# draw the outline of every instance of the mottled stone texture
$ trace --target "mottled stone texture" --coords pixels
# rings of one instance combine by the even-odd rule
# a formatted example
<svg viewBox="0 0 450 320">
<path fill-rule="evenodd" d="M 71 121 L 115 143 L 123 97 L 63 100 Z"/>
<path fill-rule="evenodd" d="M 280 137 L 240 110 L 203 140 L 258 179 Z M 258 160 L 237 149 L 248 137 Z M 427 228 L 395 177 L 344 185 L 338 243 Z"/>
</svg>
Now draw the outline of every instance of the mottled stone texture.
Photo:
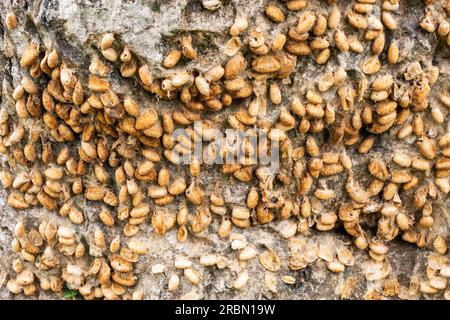
<svg viewBox="0 0 450 320">
<path fill-rule="evenodd" d="M 5 25 L 0 25 L 0 47 L 4 48 L 11 45 L 19 56 L 30 39 L 37 39 L 47 47 L 56 48 L 64 61 L 86 74 L 91 54 L 99 54 L 95 44 L 103 32 L 114 32 L 119 42 L 126 44 L 138 58 L 140 62 L 149 64 L 154 73 L 164 75 L 160 62 L 166 53 L 176 46 L 180 34 L 191 33 L 201 58 L 186 65 L 191 69 L 206 70 L 213 61 L 224 62 L 228 58 L 220 53 L 229 37 L 228 31 L 238 11 L 245 12 L 250 18 L 251 25 L 261 23 L 270 35 L 279 30 L 287 31 L 287 24 L 292 25 L 296 19 L 296 14 L 289 14 L 287 23 L 276 25 L 269 23 L 262 13 L 267 0 L 225 0 L 219 9 L 213 12 L 203 9 L 200 0 L 28 0 L 2 0 L 0 4 L 0 14 L 2 18 L 14 7 L 19 21 L 16 30 L 6 31 Z M 197 266 L 201 273 L 202 283 L 194 289 L 201 298 L 212 299 L 250 298 L 257 299 L 334 299 L 339 297 L 342 284 L 349 275 L 356 276 L 357 284 L 351 298 L 361 300 L 369 287 L 381 288 L 380 281 L 366 282 L 365 267 L 371 262 L 366 252 L 355 251 L 356 265 L 340 275 L 327 271 L 325 262 L 319 259 L 300 271 L 291 271 L 287 265 L 289 241 L 281 237 L 277 230 L 279 221 L 263 226 L 253 226 L 246 230 L 237 230 L 262 253 L 266 245 L 277 251 L 282 263 L 281 269 L 277 274 L 277 293 L 270 291 L 264 284 L 265 271 L 256 257 L 246 265 L 251 278 L 246 287 L 239 291 L 231 289 L 232 282 L 241 268 L 234 259 L 236 254 L 227 241 L 222 240 L 213 232 L 204 238 L 190 237 L 185 244 L 177 242 L 175 229 L 163 237 L 153 234 L 151 225 L 147 224 L 138 236 L 150 244 L 149 254 L 140 258 L 136 265 L 140 288 L 147 299 L 175 299 L 190 291 L 192 286 L 183 281 L 176 294 L 166 291 L 168 277 L 174 272 L 173 261 L 179 253 L 194 259 L 206 252 L 217 253 L 228 257 L 232 262 L 230 267 L 222 270 Z M 399 23 L 399 29 L 387 35 L 387 43 L 395 36 L 405 57 L 397 66 L 391 68 L 393 73 L 400 76 L 409 62 L 417 61 L 438 66 L 441 72 L 438 82 L 433 86 L 430 101 L 437 103 L 436 94 L 449 86 L 450 78 L 449 49 L 434 36 L 420 29 L 418 24 L 423 12 L 423 1 L 402 1 Z M 333 53 L 327 65 L 319 66 L 310 58 L 298 58 L 297 70 L 282 87 L 284 104 L 288 104 L 291 95 L 304 92 L 320 74 L 337 66 L 345 67 L 352 82 L 363 76 L 360 68 L 362 58 L 350 53 L 337 55 Z M 35 228 L 42 219 L 51 219 L 63 224 L 71 223 L 54 212 L 49 212 L 44 209 L 33 209 L 19 212 L 8 208 L 5 203 L 6 193 L 3 189 L 0 195 L 0 270 L 2 277 L 11 270 L 11 242 L 15 223 L 19 217 L 26 217 Z M 423 278 L 425 259 L 430 249 L 419 249 L 400 240 L 390 242 L 387 256 L 392 268 L 391 275 L 399 280 L 401 285 L 408 286 L 410 274 L 417 273 Z M 202 171 L 201 182 L 208 194 L 217 186 L 221 186 L 225 199 L 230 204 L 243 202 L 249 186 L 222 175 L 215 166 Z M 153 104 L 160 110 L 176 108 L 177 102 L 157 101 L 131 80 L 121 78 L 116 69 L 110 77 L 114 91 L 119 94 L 132 93 L 141 104 Z M 17 57 L 10 58 L 4 49 L 0 59 L 0 78 L 3 82 L 2 104 L 10 103 L 11 88 L 18 84 L 24 71 L 19 69 Z M 387 156 L 395 149 L 415 150 L 413 144 L 399 143 L 395 137 L 386 134 L 376 141 L 373 151 L 381 157 Z M 309 243 L 330 244 L 348 244 L 352 240 L 342 229 L 325 233 L 313 232 L 308 238 Z M 440 197 L 435 208 L 436 228 L 431 231 L 449 237 L 448 211 L 450 199 Z M 79 234 L 89 234 L 99 222 L 95 205 L 89 204 L 85 206 L 87 221 L 76 229 Z M 355 174 L 363 182 L 369 156 L 354 155 Z M 327 179 L 327 185 L 335 190 L 340 198 L 345 196 L 342 188 L 344 176 Z M 158 262 L 167 265 L 165 274 L 152 275 L 151 266 Z M 0 299 L 18 298 L 7 293 L 4 279 L 0 279 Z M 284 284 L 279 277 L 283 275 L 292 275 L 297 281 L 295 285 Z M 104 230 L 109 240 L 121 231 L 118 227 Z M 323 11 L 325 1 L 310 1 L 312 7 Z M 274 117 L 279 114 L 280 107 L 271 107 L 267 117 Z M 41 293 L 36 298 L 61 298 L 57 294 Z M 364 226 L 367 230 L 376 227 L 373 219 L 368 218 Z M 353 1 L 337 1 L 342 9 L 348 8 Z M 229 111 L 223 111 L 216 118 L 223 121 Z M 209 229 L 216 230 L 219 221 L 218 217 Z M 168 208 L 176 210 L 176 202 Z M 410 206 L 407 199 L 403 199 L 406 207 Z M 182 173 L 185 168 L 173 168 Z"/>
</svg>

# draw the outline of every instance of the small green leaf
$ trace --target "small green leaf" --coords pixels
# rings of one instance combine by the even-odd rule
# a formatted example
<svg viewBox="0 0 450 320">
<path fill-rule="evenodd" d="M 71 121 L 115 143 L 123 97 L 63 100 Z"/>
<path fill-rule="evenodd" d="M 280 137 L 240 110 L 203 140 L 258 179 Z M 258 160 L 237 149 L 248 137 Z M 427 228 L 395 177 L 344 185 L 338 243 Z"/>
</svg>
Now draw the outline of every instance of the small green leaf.
<svg viewBox="0 0 450 320">
<path fill-rule="evenodd" d="M 158 1 L 154 1 L 156 2 L 153 2 L 151 6 L 151 10 L 154 12 L 159 12 L 161 11 L 160 4 L 159 5 Z"/>
<path fill-rule="evenodd" d="M 76 298 L 79 294 L 78 290 L 69 289 L 65 284 L 64 288 L 63 297 L 66 299 L 71 299 L 75 300 Z"/>
</svg>

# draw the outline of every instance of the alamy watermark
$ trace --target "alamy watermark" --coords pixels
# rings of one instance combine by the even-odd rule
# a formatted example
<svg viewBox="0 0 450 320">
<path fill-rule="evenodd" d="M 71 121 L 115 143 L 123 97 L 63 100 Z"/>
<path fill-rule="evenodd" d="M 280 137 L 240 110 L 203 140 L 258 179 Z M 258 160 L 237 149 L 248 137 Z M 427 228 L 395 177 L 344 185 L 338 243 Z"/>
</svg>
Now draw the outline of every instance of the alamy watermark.
<svg viewBox="0 0 450 320">
<path fill-rule="evenodd" d="M 209 165 L 214 164 L 223 164 L 230 165 L 234 164 L 270 166 L 270 169 L 276 171 L 279 167 L 279 140 L 270 140 L 268 136 L 268 130 L 260 129 L 249 129 L 245 131 L 237 129 L 227 129 L 223 131 L 216 128 L 204 128 L 202 121 L 196 121 L 193 126 L 194 134 L 189 129 L 179 128 L 172 133 L 172 137 L 175 142 L 175 146 L 171 150 L 173 156 L 171 161 L 177 164 L 189 164 L 193 162 L 202 163 Z"/>
</svg>

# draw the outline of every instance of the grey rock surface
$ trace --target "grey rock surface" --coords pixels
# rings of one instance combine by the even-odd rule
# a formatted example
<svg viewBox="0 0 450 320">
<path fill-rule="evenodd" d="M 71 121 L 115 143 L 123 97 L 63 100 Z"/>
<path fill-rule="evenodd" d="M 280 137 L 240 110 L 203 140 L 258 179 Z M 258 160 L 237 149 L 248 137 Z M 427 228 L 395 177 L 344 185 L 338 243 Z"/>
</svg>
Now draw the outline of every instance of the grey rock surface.
<svg viewBox="0 0 450 320">
<path fill-rule="evenodd" d="M 127 45 L 142 63 L 147 63 L 155 74 L 159 72 L 163 75 L 168 72 L 161 67 L 161 61 L 170 49 L 176 47 L 180 34 L 191 34 L 202 58 L 188 63 L 187 68 L 204 71 L 214 62 L 225 62 L 228 58 L 223 53 L 224 45 L 229 38 L 228 31 L 237 13 L 247 13 L 252 24 L 259 23 L 272 35 L 279 30 L 287 31 L 287 24 L 297 20 L 297 14 L 289 13 L 286 23 L 275 25 L 269 22 L 262 13 L 268 0 L 223 0 L 219 10 L 210 11 L 203 8 L 200 0 L 9 0 L 0 2 L 0 14 L 2 18 L 13 8 L 19 20 L 17 29 L 8 32 L 3 23 L 0 27 L 0 45 L 3 53 L 0 57 L 0 77 L 3 81 L 2 105 L 8 103 L 6 93 L 19 83 L 24 71 L 20 70 L 17 58 L 10 56 L 9 50 L 20 56 L 29 40 L 37 38 L 48 48 L 56 48 L 64 60 L 86 74 L 91 55 L 98 55 L 99 36 L 106 32 L 113 32 L 119 42 Z M 276 251 L 282 262 L 281 270 L 276 274 L 276 290 L 265 285 L 266 272 L 255 257 L 244 266 L 235 261 L 236 251 L 231 248 L 229 242 L 221 240 L 214 231 L 204 237 L 190 237 L 186 243 L 178 243 L 175 229 L 163 236 L 156 235 L 148 223 L 137 236 L 150 245 L 149 253 L 139 258 L 136 268 L 139 281 L 136 287 L 143 291 L 145 299 L 177 299 L 189 292 L 196 292 L 200 299 L 338 299 L 344 282 L 351 276 L 355 277 L 356 283 L 351 299 L 363 299 L 369 288 L 382 289 L 382 281 L 367 281 L 366 272 L 372 263 L 366 252 L 354 250 L 356 264 L 340 274 L 328 272 L 324 260 L 317 259 L 301 271 L 293 271 L 288 268 L 289 240 L 283 239 L 278 231 L 280 220 L 261 227 L 256 225 L 248 229 L 234 231 L 244 236 L 261 253 L 267 246 Z M 430 98 L 431 103 L 437 103 L 439 89 L 447 90 L 450 82 L 449 47 L 444 46 L 433 34 L 426 33 L 417 26 L 424 9 L 421 0 L 403 0 L 398 16 L 402 21 L 398 30 L 388 34 L 388 41 L 395 36 L 404 54 L 400 63 L 389 70 L 400 76 L 407 65 L 414 60 L 438 66 L 441 72 L 438 82 L 434 85 Z M 63 225 L 71 223 L 56 213 L 39 208 L 22 211 L 11 209 L 5 204 L 6 190 L 0 191 L 0 299 L 26 298 L 11 295 L 5 287 L 7 276 L 11 271 L 11 244 L 15 222 L 20 218 L 26 218 L 35 228 L 43 219 L 51 220 Z M 283 92 L 287 92 L 286 103 L 291 100 L 289 96 L 305 92 L 319 75 L 338 66 L 345 68 L 354 82 L 363 75 L 360 69 L 361 59 L 349 54 L 333 54 L 326 66 L 319 66 L 308 58 L 298 58 L 296 71 L 283 86 Z M 423 277 L 426 259 L 431 247 L 420 249 L 401 240 L 390 241 L 387 259 L 392 269 L 390 276 L 397 278 L 401 286 L 408 287 L 411 274 L 418 274 Z M 167 291 L 167 280 L 170 275 L 179 272 L 172 265 L 178 255 L 187 256 L 198 262 L 200 254 L 217 252 L 231 261 L 230 267 L 223 269 L 198 267 L 201 273 L 201 284 L 194 288 L 183 280 L 178 291 L 174 293 Z M 223 176 L 217 168 L 212 167 L 202 171 L 200 181 L 209 195 L 215 188 L 222 188 L 227 204 L 241 204 L 249 190 L 247 185 Z M 155 105 L 159 110 L 172 110 L 178 107 L 176 102 L 158 100 L 142 90 L 134 81 L 121 78 L 115 69 L 110 77 L 115 92 L 119 94 L 131 93 L 143 104 Z M 352 239 L 342 229 L 324 233 L 313 230 L 309 236 L 295 236 L 307 242 L 309 246 L 324 244 L 338 246 L 351 243 Z M 449 207 L 450 203 L 448 196 L 439 196 L 435 217 L 437 227 L 431 233 L 450 237 Z M 393 149 L 403 148 L 405 152 L 415 152 L 414 145 L 401 143 L 393 136 L 384 135 L 375 141 L 374 152 L 382 157 L 388 157 Z M 77 234 L 87 234 L 101 224 L 95 214 L 99 209 L 90 204 L 84 204 L 89 221 L 77 227 Z M 231 286 L 238 273 L 245 268 L 251 277 L 244 290 L 233 290 Z M 369 156 L 354 156 L 355 173 L 363 182 Z M 344 198 L 342 177 L 326 178 L 325 183 L 337 192 L 339 200 Z M 35 299 L 58 299 L 61 295 L 40 291 Z M 152 274 L 151 269 L 154 264 L 164 264 L 167 270 L 162 274 Z M 296 285 L 285 284 L 279 278 L 285 275 L 294 276 Z M 121 231 L 103 228 L 109 240 Z M 267 118 L 277 117 L 280 107 L 270 108 Z M 352 1 L 338 1 L 343 11 L 351 6 Z M 324 8 L 323 1 L 311 0 L 311 7 Z M 436 128 L 437 132 L 450 131 L 450 122 L 446 121 L 447 128 Z M 422 298 L 443 298 L 441 293 L 431 296 L 423 295 Z M 412 195 L 408 194 L 403 200 L 407 208 Z M 216 230 L 220 219 L 216 219 L 209 229 Z M 367 218 L 367 229 L 375 227 L 374 222 Z M 225 119 L 228 110 L 218 115 L 216 119 Z M 336 146 L 329 146 L 329 151 L 340 149 Z M 178 204 L 174 203 L 168 208 L 175 210 Z M 184 172 L 185 168 L 175 168 L 179 173 Z"/>
</svg>

